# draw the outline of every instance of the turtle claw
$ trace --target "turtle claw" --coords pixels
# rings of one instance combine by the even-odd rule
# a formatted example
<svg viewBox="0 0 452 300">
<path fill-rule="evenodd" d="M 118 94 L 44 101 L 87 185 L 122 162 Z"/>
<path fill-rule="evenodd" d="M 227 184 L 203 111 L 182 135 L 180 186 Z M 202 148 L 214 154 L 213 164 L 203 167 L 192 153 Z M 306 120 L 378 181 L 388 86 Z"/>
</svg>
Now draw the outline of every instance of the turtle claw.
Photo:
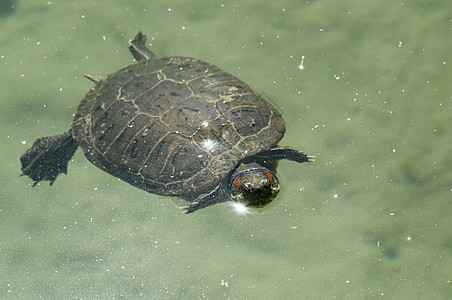
<svg viewBox="0 0 452 300">
<path fill-rule="evenodd" d="M 183 206 L 179 207 L 181 209 L 183 214 L 188 214 L 193 212 L 197 210 L 198 208 L 195 207 L 199 204 L 199 203 L 195 201 L 196 202 L 193 202 L 188 205 Z"/>
<path fill-rule="evenodd" d="M 102 78 L 104 77 L 92 75 L 88 74 L 84 74 L 84 77 L 97 84 L 98 83 L 105 78 Z"/>
</svg>

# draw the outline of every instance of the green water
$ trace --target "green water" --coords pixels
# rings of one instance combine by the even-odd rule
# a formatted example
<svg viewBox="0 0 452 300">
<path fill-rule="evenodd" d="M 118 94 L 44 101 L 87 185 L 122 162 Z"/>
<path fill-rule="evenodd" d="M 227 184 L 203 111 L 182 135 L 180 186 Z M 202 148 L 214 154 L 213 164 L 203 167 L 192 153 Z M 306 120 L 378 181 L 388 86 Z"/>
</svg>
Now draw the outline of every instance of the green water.
<svg viewBox="0 0 452 300">
<path fill-rule="evenodd" d="M 0 298 L 133 298 L 170 299 L 448 299 L 452 298 L 452 220 L 451 216 L 452 182 L 452 36 L 451 1 L 293 1 L 186 1 L 61 1 L 17 0 L 15 9 L 0 14 L 1 147 L 0 151 Z M 277 203 L 260 214 L 239 216 L 226 204 L 213 206 L 190 215 L 182 215 L 174 202 L 168 198 L 152 195 L 121 182 L 90 164 L 79 149 L 70 164 L 68 175 L 61 175 L 51 188 L 46 182 L 33 188 L 30 178 L 20 177 L 19 156 L 40 136 L 60 133 L 68 129 L 79 101 L 92 85 L 82 74 L 107 75 L 133 62 L 126 45 L 139 29 L 147 34 L 156 54 L 193 56 L 213 63 L 244 80 L 258 92 L 264 92 L 284 113 L 288 131 L 282 143 L 316 156 L 316 163 L 303 165 L 282 161 L 277 173 L 283 185 Z M 298 68 L 304 55 L 303 69 Z"/>
</svg>

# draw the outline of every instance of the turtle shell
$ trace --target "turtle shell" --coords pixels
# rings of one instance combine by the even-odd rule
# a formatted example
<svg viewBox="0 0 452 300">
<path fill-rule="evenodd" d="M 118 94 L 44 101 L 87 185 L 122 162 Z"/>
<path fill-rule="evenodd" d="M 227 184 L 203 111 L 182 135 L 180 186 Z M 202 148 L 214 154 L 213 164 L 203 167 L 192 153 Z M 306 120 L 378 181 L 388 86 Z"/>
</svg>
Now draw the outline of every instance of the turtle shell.
<svg viewBox="0 0 452 300">
<path fill-rule="evenodd" d="M 85 152 L 85 156 L 94 164 L 105 171 L 137 187 L 156 194 L 177 196 L 190 200 L 213 190 L 226 181 L 229 173 L 245 158 L 275 146 L 283 136 L 285 131 L 285 124 L 279 111 L 240 80 L 212 64 L 193 58 L 175 56 L 145 60 L 129 66 L 97 82 L 95 87 L 90 90 L 80 103 L 72 125 L 73 137 Z"/>
</svg>

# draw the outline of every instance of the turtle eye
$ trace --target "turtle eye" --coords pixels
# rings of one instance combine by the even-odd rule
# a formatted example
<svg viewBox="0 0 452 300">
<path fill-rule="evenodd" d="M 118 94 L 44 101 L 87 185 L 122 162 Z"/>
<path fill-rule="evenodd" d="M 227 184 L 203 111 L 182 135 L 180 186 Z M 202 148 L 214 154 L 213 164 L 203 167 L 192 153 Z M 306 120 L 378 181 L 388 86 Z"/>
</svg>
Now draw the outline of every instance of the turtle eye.
<svg viewBox="0 0 452 300">
<path fill-rule="evenodd" d="M 273 174 L 271 172 L 264 170 L 263 172 L 266 174 L 268 179 L 271 180 L 273 179 Z"/>
<path fill-rule="evenodd" d="M 233 181 L 233 183 L 236 187 L 240 187 L 241 185 L 240 178 L 240 174 L 238 177 L 237 175 Z"/>
</svg>

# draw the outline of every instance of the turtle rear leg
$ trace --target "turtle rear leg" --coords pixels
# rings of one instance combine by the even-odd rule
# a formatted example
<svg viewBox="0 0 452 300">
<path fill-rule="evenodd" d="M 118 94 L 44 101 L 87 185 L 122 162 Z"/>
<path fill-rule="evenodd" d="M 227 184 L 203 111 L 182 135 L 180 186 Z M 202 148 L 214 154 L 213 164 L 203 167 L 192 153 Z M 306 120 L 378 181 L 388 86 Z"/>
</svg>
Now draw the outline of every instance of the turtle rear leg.
<svg viewBox="0 0 452 300">
<path fill-rule="evenodd" d="M 139 31 L 136 35 L 133 40 L 132 39 L 129 43 L 129 49 L 134 57 L 137 61 L 146 60 L 148 60 L 154 57 L 156 57 L 156 55 L 147 48 L 145 42 L 146 44 L 146 36 L 141 33 L 143 32 Z"/>
<path fill-rule="evenodd" d="M 22 166 L 22 175 L 26 175 L 35 181 L 33 186 L 35 186 L 39 181 L 46 180 L 50 181 L 51 186 L 60 173 L 67 173 L 67 165 L 76 150 L 78 146 L 77 142 L 72 138 L 72 130 L 67 131 L 58 135 L 38 138 L 33 144 L 32 147 L 25 152 L 20 158 Z"/>
</svg>

